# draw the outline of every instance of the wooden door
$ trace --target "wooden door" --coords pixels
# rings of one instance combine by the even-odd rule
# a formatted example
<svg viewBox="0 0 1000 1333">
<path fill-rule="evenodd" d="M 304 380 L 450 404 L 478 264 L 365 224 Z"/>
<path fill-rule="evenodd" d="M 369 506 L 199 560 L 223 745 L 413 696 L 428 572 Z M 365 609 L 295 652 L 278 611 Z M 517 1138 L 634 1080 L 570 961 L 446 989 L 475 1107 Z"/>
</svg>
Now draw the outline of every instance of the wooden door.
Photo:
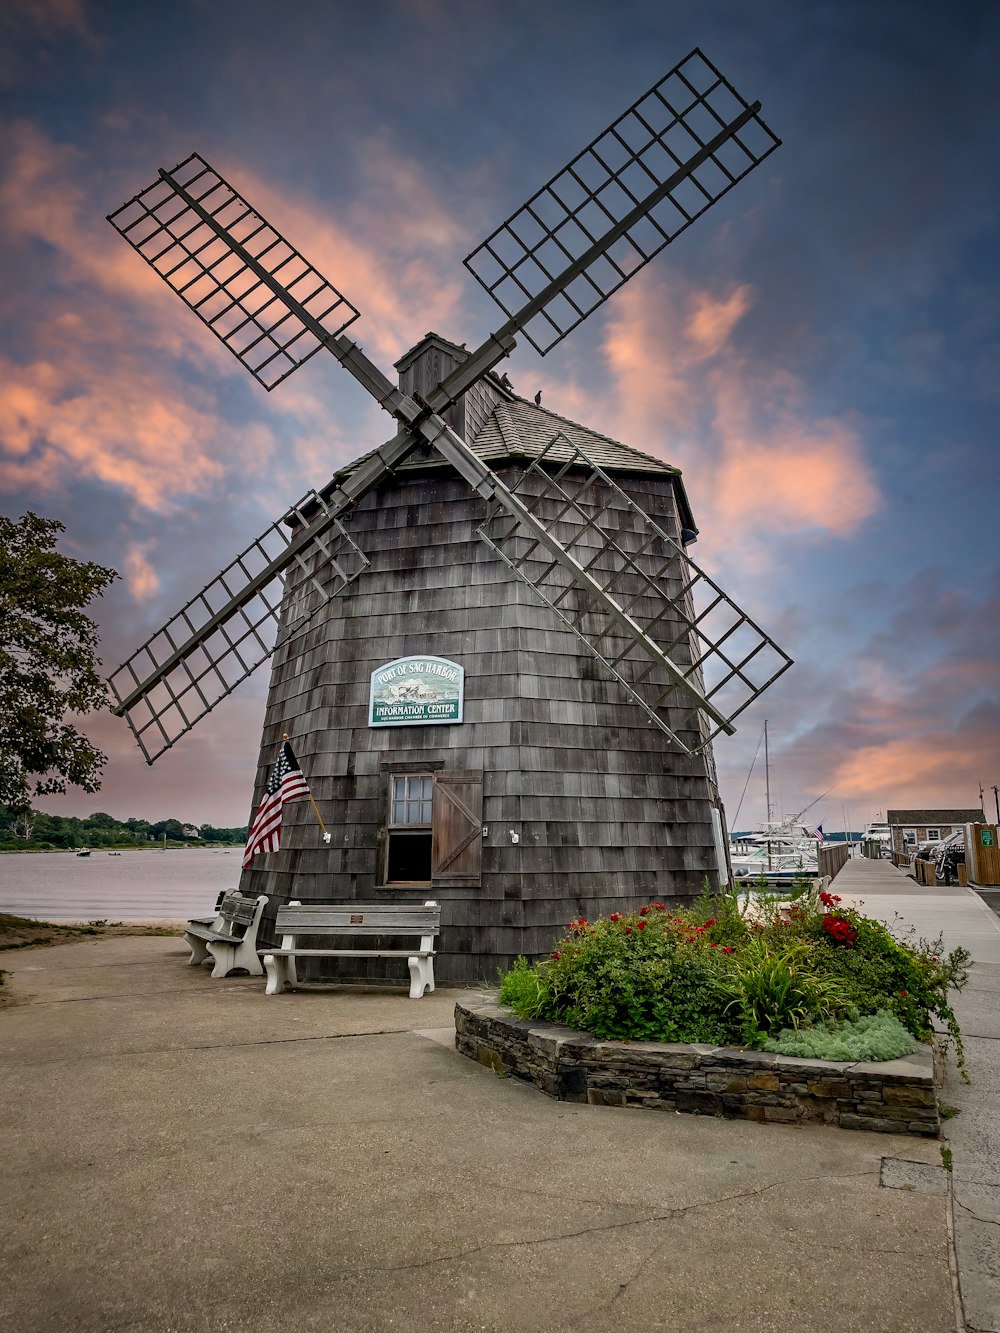
<svg viewBox="0 0 1000 1333">
<path fill-rule="evenodd" d="M 481 885 L 482 843 L 482 773 L 470 771 L 441 772 L 434 774 L 432 845 L 432 885 L 474 887 Z"/>
</svg>

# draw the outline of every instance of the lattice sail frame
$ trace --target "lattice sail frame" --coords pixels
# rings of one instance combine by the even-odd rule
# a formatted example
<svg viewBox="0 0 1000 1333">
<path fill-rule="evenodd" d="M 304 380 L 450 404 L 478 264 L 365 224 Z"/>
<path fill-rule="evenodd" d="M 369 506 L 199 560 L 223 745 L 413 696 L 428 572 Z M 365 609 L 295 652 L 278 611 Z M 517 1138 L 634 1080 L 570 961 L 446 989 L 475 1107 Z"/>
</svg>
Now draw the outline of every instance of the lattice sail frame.
<svg viewBox="0 0 1000 1333">
<path fill-rule="evenodd" d="M 638 100 L 465 258 L 464 264 L 541 355 L 545 354 L 781 144 L 757 113 L 761 104 L 749 104 L 697 48 Z M 568 269 L 579 269 L 567 284 L 560 280 Z"/>
<path fill-rule="evenodd" d="M 286 571 L 296 565 L 308 580 L 295 608 L 285 611 L 281 644 L 298 634 L 324 606 L 371 563 L 316 491 L 310 491 L 278 522 L 271 525 L 109 677 L 110 686 L 148 763 L 153 762 L 229 694 L 280 646 L 276 640 L 284 596 Z M 145 686 L 154 675 L 158 681 L 150 690 Z M 301 533 L 310 534 L 303 544 Z"/>
<path fill-rule="evenodd" d="M 415 445 L 427 444 L 515 525 L 559 567 L 591 619 L 581 637 L 666 733 L 671 704 L 657 671 L 709 719 L 712 735 L 735 728 L 702 690 L 701 663 L 716 660 L 720 643 L 752 622 L 712 585 L 741 618 L 697 660 L 674 663 L 596 579 L 445 423 L 440 414 L 513 350 L 517 329 L 543 354 L 780 144 L 758 116 L 760 103 L 748 104 L 697 50 L 621 116 L 467 259 L 466 264 L 512 317 L 419 402 L 400 391 L 343 332 L 359 311 L 196 153 L 109 215 L 109 221 L 268 391 L 321 348 L 326 348 L 398 423 L 398 435 L 368 456 L 348 478 L 326 490 L 327 503 L 307 495 L 288 549 L 267 561 L 270 538 L 286 536 L 276 523 L 112 675 L 118 714 L 126 716 L 150 764 L 270 654 L 265 629 L 278 619 L 280 572 L 317 554 L 306 541 L 330 530 L 355 562 L 365 561 L 338 521 L 369 490 L 385 481 Z M 568 594 L 525 579 L 541 599 L 566 619 Z M 361 565 L 336 572 L 321 597 L 328 600 L 360 572 Z M 623 634 L 627 652 L 612 651 L 608 620 Z M 739 663 L 724 657 L 733 678 L 752 688 Z M 633 651 L 649 660 L 634 670 L 627 660 Z M 258 555 L 264 559 L 263 573 L 250 573 Z M 476 256 L 502 269 L 499 277 Z M 654 602 L 651 625 L 662 623 Z M 696 625 L 683 632 L 697 639 Z"/>
<path fill-rule="evenodd" d="M 283 302 L 281 292 L 289 293 L 328 337 L 338 336 L 361 313 L 258 213 L 200 156 L 194 153 L 107 217 L 114 227 L 267 390 L 271 390 L 324 345 L 317 332 Z M 240 256 L 210 225 L 210 218 L 246 251 Z M 183 188 L 190 199 L 181 198 L 175 187 Z"/>
<path fill-rule="evenodd" d="M 500 502 L 493 503 L 478 533 L 507 566 L 543 601 L 594 655 L 656 726 L 688 754 L 700 754 L 720 732 L 733 733 L 733 720 L 792 664 L 792 660 L 687 554 L 585 451 L 559 432 L 510 488 L 616 602 L 626 621 L 601 608 Z M 650 654 L 645 639 L 652 641 L 673 666 L 672 672 Z"/>
</svg>

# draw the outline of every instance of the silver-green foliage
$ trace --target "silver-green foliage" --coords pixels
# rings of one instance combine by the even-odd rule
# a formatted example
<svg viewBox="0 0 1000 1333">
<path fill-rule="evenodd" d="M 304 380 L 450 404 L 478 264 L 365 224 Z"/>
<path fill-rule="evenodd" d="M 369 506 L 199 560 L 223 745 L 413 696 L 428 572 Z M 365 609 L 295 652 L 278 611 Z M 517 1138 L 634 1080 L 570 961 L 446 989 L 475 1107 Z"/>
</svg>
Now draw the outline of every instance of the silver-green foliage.
<svg viewBox="0 0 1000 1333">
<path fill-rule="evenodd" d="M 899 1058 L 912 1053 L 917 1043 L 895 1015 L 886 1010 L 879 1010 L 876 1014 L 840 1021 L 824 1021 L 811 1027 L 787 1028 L 762 1042 L 763 1049 L 787 1056 L 842 1061 L 884 1061 Z"/>
</svg>

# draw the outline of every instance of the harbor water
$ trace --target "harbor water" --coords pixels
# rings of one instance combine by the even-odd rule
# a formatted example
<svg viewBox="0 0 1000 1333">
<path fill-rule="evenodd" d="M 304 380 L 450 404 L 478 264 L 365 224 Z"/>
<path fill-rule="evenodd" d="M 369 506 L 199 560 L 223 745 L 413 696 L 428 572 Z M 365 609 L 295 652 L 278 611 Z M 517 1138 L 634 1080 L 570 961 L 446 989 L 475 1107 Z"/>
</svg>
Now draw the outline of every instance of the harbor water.
<svg viewBox="0 0 1000 1333">
<path fill-rule="evenodd" d="M 122 850 L 117 856 L 98 849 L 85 858 L 72 852 L 0 853 L 0 912 L 53 921 L 177 921 L 211 913 L 220 891 L 239 887 L 242 848 L 225 849 Z"/>
</svg>

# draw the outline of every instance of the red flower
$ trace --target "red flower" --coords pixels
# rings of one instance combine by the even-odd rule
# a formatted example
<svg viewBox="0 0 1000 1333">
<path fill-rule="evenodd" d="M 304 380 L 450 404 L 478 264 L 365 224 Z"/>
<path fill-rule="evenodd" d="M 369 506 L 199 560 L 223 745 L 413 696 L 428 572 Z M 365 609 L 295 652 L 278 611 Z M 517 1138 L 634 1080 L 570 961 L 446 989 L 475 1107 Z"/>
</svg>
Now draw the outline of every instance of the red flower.
<svg viewBox="0 0 1000 1333">
<path fill-rule="evenodd" d="M 907 995 L 907 991 L 905 990 L 900 990 L 899 993 L 900 997 L 906 997 Z"/>
<path fill-rule="evenodd" d="M 639 914 L 643 916 L 647 915 L 650 910 L 649 904 L 641 908 Z"/>
<path fill-rule="evenodd" d="M 822 928 L 834 942 L 850 946 L 857 939 L 858 931 L 846 918 L 832 914 L 828 914 L 823 917 Z"/>
<path fill-rule="evenodd" d="M 610 921 L 615 922 L 621 920 L 621 914 L 615 912 L 610 915 Z"/>
<path fill-rule="evenodd" d="M 710 946 L 712 949 L 716 949 L 719 947 L 717 943 L 713 942 L 710 942 Z"/>
<path fill-rule="evenodd" d="M 651 904 L 652 908 L 659 911 L 666 911 L 665 905 L 657 901 Z"/>
<path fill-rule="evenodd" d="M 723 946 L 722 952 L 726 954 L 731 954 L 735 951 L 729 946 Z"/>
<path fill-rule="evenodd" d="M 711 927 L 716 923 L 716 919 L 710 919 L 704 923 L 704 928 L 707 929 Z"/>
<path fill-rule="evenodd" d="M 644 919 L 637 924 L 637 928 L 640 930 L 644 930 L 648 924 Z"/>
<path fill-rule="evenodd" d="M 628 925 L 627 924 L 624 928 L 624 933 L 632 933 L 632 927 Z"/>
<path fill-rule="evenodd" d="M 557 961 L 559 960 L 561 955 L 559 950 L 555 950 L 551 956 L 552 960 Z"/>
</svg>

